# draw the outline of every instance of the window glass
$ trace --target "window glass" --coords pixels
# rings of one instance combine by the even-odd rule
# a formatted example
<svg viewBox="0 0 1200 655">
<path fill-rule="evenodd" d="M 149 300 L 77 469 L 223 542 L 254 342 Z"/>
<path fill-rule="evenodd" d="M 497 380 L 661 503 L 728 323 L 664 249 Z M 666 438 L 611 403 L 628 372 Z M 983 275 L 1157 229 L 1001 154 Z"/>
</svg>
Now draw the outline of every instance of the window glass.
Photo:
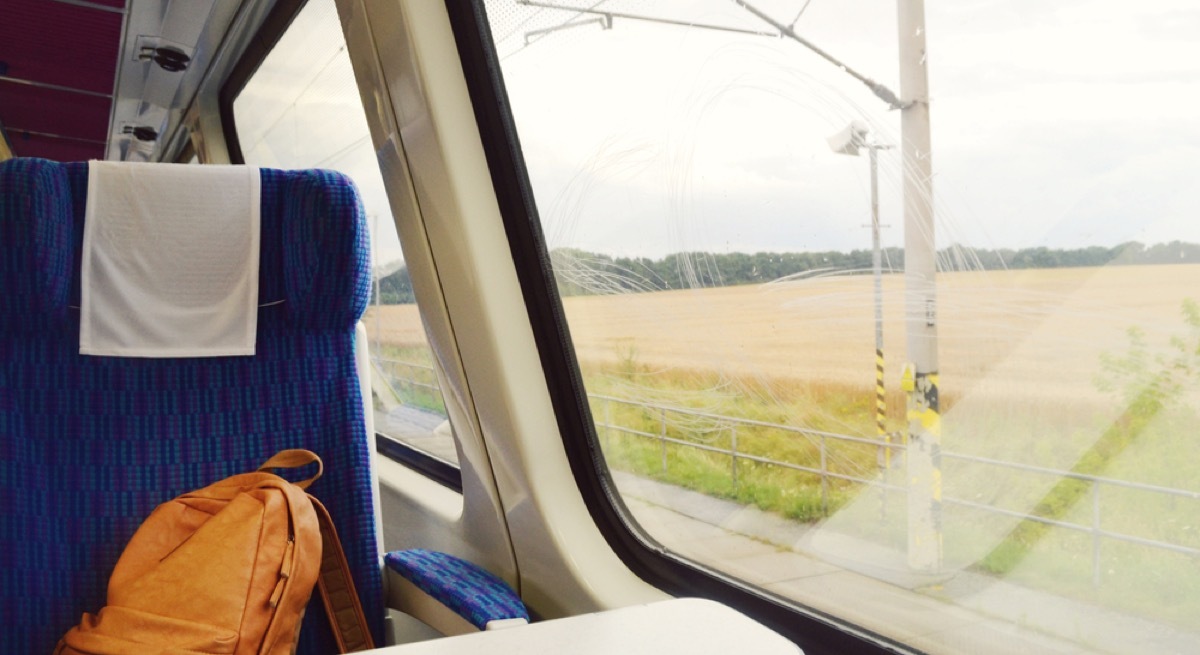
<svg viewBox="0 0 1200 655">
<path fill-rule="evenodd" d="M 200 164 L 199 154 L 196 149 L 192 138 L 189 138 L 175 160 L 176 163 L 191 164 Z"/>
<path fill-rule="evenodd" d="M 355 180 L 364 204 L 372 240 L 373 286 L 371 301 L 363 320 L 369 335 L 376 431 L 455 464 L 457 455 L 438 384 L 431 353 L 415 301 L 357 87 L 333 0 L 310 0 L 305 5 L 233 102 L 235 123 L 246 163 L 281 168 L 322 168 L 340 171 Z"/>
<path fill-rule="evenodd" d="M 631 518 L 666 549 L 798 604 L 815 608 L 932 653 L 997 652 L 1200 652 L 1200 479 L 1195 462 L 1200 401 L 1200 222 L 1196 218 L 1200 127 L 1193 103 L 1200 90 L 1200 6 L 1185 0 L 987 3 L 842 0 L 526 2 L 487 1 L 490 24 L 602 451 Z M 926 69 L 931 103 L 906 103 Z"/>
</svg>

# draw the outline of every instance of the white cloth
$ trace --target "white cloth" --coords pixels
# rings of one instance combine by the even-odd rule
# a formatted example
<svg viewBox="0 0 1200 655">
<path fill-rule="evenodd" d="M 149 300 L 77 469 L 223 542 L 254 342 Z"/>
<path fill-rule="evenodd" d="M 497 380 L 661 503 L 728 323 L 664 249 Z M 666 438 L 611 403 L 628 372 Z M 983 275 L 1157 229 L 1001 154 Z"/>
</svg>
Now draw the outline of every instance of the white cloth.
<svg viewBox="0 0 1200 655">
<path fill-rule="evenodd" d="M 260 173 L 256 167 L 130 163 L 93 161 L 89 163 L 88 193 L 82 250 L 80 354 L 135 357 L 198 357 L 255 354 L 260 240 Z"/>
</svg>

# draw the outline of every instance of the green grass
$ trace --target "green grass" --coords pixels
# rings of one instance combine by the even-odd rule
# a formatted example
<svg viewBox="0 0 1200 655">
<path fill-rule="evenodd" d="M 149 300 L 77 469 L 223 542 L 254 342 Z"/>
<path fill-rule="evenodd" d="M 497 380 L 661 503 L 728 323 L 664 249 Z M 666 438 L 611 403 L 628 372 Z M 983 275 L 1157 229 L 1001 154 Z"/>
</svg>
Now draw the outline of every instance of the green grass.
<svg viewBox="0 0 1200 655">
<path fill-rule="evenodd" d="M 375 347 L 376 355 L 385 360 L 395 360 L 391 362 L 385 361 L 382 365 L 390 374 L 389 382 L 397 402 L 446 416 L 446 410 L 433 367 L 432 353 L 427 346 L 396 346 L 387 344 Z"/>
<path fill-rule="evenodd" d="M 655 410 L 593 398 L 592 411 L 608 466 L 765 510 L 802 523 L 834 515 L 854 499 L 865 499 L 871 514 L 837 524 L 856 535 L 903 551 L 906 543 L 906 503 L 903 493 L 886 495 L 864 484 L 831 479 L 823 489 L 819 475 L 738 459 L 736 484 L 731 456 L 659 441 L 659 435 L 693 444 L 728 450 L 733 442 L 730 423 L 691 415 L 686 410 L 874 438 L 873 390 L 781 380 L 734 379 L 703 371 L 657 370 L 639 366 L 632 356 L 611 364 L 584 365 L 588 393 L 663 405 L 673 409 Z M 1105 538 L 1100 540 L 1099 586 L 1093 584 L 1093 535 L 1031 521 L 1004 521 L 992 513 L 947 505 L 944 511 L 946 561 L 1022 584 L 1194 629 L 1200 610 L 1200 563 L 1197 559 Z M 1134 405 L 1107 426 L 1082 407 L 1024 404 L 1018 409 L 1002 405 L 949 414 L 942 445 L 952 451 L 1099 476 L 1200 490 L 1200 479 L 1191 465 L 1198 415 L 1187 407 Z M 1086 526 L 1092 525 L 1092 483 L 947 459 L 943 464 L 947 495 L 1024 513 Z M 1102 529 L 1200 549 L 1200 501 L 1108 487 L 1101 489 Z M 820 469 L 820 439 L 772 428 L 738 426 L 738 452 Z M 877 466 L 877 447 L 829 440 L 825 442 L 827 471 L 867 479 L 884 479 L 903 487 L 903 469 L 884 472 Z M 903 431 L 901 397 L 889 396 L 888 430 Z M 952 410 L 956 399 L 950 398 L 942 407 Z"/>
<path fill-rule="evenodd" d="M 906 502 L 903 493 L 884 494 L 869 485 L 831 478 L 823 486 L 819 474 L 746 460 L 746 454 L 820 470 L 822 438 L 766 426 L 736 426 L 738 461 L 724 453 L 695 448 L 731 449 L 736 431 L 725 416 L 875 439 L 873 389 L 790 380 L 737 378 L 706 371 L 660 370 L 641 365 L 633 349 L 613 362 L 583 366 L 588 394 L 627 398 L 671 408 L 660 410 L 592 398 L 591 409 L 609 467 L 761 509 L 798 522 L 814 522 L 842 512 L 861 512 L 837 526 L 855 535 L 903 551 L 906 541 Z M 988 512 L 948 505 L 943 509 L 946 562 L 1037 588 L 1194 629 L 1200 608 L 1200 563 L 1195 558 L 1102 538 L 1099 586 L 1093 586 L 1093 535 L 1030 521 L 1008 521 Z M 1052 403 L 973 405 L 955 413 L 956 397 L 943 396 L 945 450 L 1171 487 L 1200 490 L 1200 478 L 1191 466 L 1198 415 L 1186 405 L 1130 407 L 1116 422 L 1102 422 L 1093 408 Z M 1023 513 L 1087 526 L 1092 522 L 1091 483 L 947 459 L 943 464 L 946 495 Z M 1105 487 L 1102 491 L 1102 529 L 1200 549 L 1200 501 Z M 904 484 L 902 461 L 892 472 L 880 470 L 878 446 L 825 439 L 825 470 L 835 474 Z M 399 386 L 405 402 L 444 413 L 441 399 L 422 389 Z M 903 395 L 890 393 L 887 429 L 899 433 L 904 429 Z M 428 349 L 387 348 L 384 356 L 420 364 L 430 364 Z M 424 375 L 418 381 L 434 384 L 431 371 L 407 371 Z M 662 443 L 660 435 L 688 444 Z"/>
<path fill-rule="evenodd" d="M 749 455 L 790 463 L 820 471 L 822 447 L 825 451 L 825 471 L 867 479 L 875 475 L 878 449 L 871 445 L 849 443 L 803 434 L 767 426 L 735 425 L 719 418 L 694 415 L 731 416 L 778 425 L 804 424 L 814 429 L 874 433 L 874 422 L 860 420 L 874 398 L 858 399 L 815 386 L 799 385 L 789 390 L 790 400 L 781 404 L 779 385 L 764 386 L 748 380 L 728 380 L 705 372 L 638 372 L 622 362 L 604 370 L 589 370 L 586 386 L 592 394 L 630 397 L 656 399 L 668 409 L 655 409 L 599 399 L 592 400 L 592 410 L 610 467 L 771 511 L 792 519 L 806 521 L 824 517 L 843 506 L 856 484 L 831 478 L 822 486 L 820 474 L 761 463 L 744 458 Z M 690 444 L 663 443 L 658 435 Z M 729 454 L 736 436 L 738 458 Z M 807 420 L 798 424 L 794 414 L 803 413 Z M 636 436 L 631 430 L 654 436 Z M 718 449 L 725 452 L 706 451 L 700 448 Z"/>
</svg>

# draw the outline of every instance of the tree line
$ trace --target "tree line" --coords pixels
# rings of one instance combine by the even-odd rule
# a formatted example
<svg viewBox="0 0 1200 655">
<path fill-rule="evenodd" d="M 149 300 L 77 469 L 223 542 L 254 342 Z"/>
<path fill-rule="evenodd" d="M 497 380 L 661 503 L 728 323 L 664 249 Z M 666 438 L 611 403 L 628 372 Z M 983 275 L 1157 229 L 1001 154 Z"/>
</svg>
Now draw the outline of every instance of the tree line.
<svg viewBox="0 0 1200 655">
<path fill-rule="evenodd" d="M 872 250 L 804 252 L 713 253 L 705 252 L 673 253 L 660 258 L 618 257 L 571 248 L 560 248 L 552 251 L 551 256 L 560 292 L 564 296 L 606 294 L 765 283 L 797 277 L 826 274 L 869 273 L 873 267 Z M 1132 241 L 1109 247 L 1095 246 L 1071 249 L 1036 247 L 1017 249 L 977 249 L 956 245 L 937 251 L 938 271 L 998 270 L 1185 263 L 1200 263 L 1200 244 L 1175 241 L 1150 245 Z M 383 304 L 401 304 L 415 302 L 407 269 L 403 267 L 379 281 L 380 297 Z M 881 253 L 881 268 L 885 273 L 902 272 L 904 268 L 903 248 L 885 248 Z"/>
</svg>

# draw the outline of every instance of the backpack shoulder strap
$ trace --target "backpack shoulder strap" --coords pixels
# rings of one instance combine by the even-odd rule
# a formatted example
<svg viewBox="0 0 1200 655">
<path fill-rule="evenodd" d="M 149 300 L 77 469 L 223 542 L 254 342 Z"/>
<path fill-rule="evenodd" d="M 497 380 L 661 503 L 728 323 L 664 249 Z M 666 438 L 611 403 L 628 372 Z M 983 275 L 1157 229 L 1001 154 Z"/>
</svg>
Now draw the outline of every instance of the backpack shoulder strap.
<svg viewBox="0 0 1200 655">
<path fill-rule="evenodd" d="M 311 500 L 319 522 L 322 541 L 322 558 L 318 583 L 318 588 L 341 653 L 371 650 L 374 646 L 359 597 L 356 591 L 344 551 L 328 511 L 318 500 L 310 495 Z"/>
</svg>

